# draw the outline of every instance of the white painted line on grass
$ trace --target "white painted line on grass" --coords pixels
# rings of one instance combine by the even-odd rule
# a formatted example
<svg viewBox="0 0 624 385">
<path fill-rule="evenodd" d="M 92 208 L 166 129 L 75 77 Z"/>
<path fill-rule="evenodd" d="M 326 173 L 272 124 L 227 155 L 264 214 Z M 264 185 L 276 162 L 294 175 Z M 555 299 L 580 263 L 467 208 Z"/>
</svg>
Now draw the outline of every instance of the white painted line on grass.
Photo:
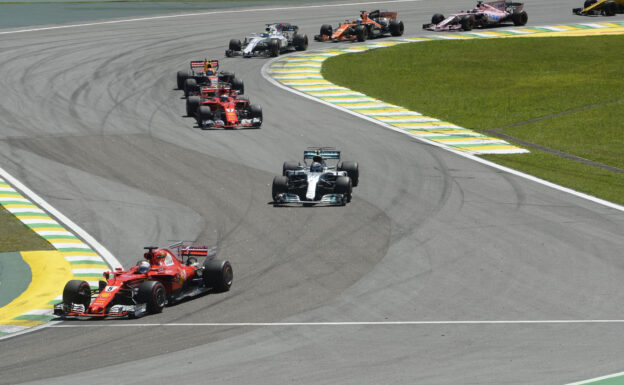
<svg viewBox="0 0 624 385">
<path fill-rule="evenodd" d="M 620 373 L 616 373 L 599 377 L 595 378 L 567 384 L 565 385 L 579 385 L 588 384 L 608 379 L 617 377 L 624 376 L 624 372 L 618 372 Z"/>
</svg>

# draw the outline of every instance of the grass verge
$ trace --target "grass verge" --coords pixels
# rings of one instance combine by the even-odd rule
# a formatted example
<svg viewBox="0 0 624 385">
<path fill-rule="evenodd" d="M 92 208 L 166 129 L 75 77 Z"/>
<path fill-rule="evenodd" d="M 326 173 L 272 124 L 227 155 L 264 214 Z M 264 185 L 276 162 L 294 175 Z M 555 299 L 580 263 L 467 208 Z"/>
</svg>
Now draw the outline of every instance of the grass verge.
<svg viewBox="0 0 624 385">
<path fill-rule="evenodd" d="M 592 36 L 588 37 L 525 38 L 427 42 L 408 44 L 358 54 L 342 55 L 327 59 L 322 70 L 324 77 L 333 82 L 387 102 L 398 105 L 490 135 L 500 133 L 624 170 L 624 78 L 621 66 L 621 54 L 624 50 L 624 36 Z M 624 205 L 624 173 L 605 170 L 531 148 L 531 154 L 483 156 L 488 159 L 570 188 Z"/>
<path fill-rule="evenodd" d="M 11 213 L 7 211 L 4 207 L 0 206 L 0 252 L 22 251 L 41 250 L 53 250 L 54 248 L 51 244 L 37 234 L 25 225 Z"/>
</svg>

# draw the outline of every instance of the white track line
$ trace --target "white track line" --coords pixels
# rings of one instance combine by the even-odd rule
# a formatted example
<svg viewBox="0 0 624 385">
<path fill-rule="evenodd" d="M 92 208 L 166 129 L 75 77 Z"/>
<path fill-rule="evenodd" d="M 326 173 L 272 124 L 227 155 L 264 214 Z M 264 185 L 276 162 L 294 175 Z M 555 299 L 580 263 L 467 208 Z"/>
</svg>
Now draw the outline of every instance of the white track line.
<svg viewBox="0 0 624 385">
<path fill-rule="evenodd" d="M 272 78 L 268 70 L 272 63 L 282 58 L 276 57 L 265 63 L 261 71 L 262 76 L 269 82 L 277 87 L 311 100 L 318 102 L 376 124 L 383 127 L 411 137 L 417 140 L 437 147 L 483 164 L 535 182 L 554 189 L 600 204 L 604 206 L 624 212 L 624 206 L 619 205 L 596 197 L 573 190 L 516 170 L 494 163 L 474 155 L 458 150 L 449 147 L 443 144 L 431 141 L 380 121 L 339 106 L 284 85 Z"/>
<path fill-rule="evenodd" d="M 224 327 L 249 327 L 247 326 L 276 327 L 307 326 L 415 326 L 438 325 L 514 325 L 536 324 L 538 325 L 555 324 L 623 324 L 624 320 L 484 320 L 480 321 L 476 320 L 468 320 L 466 321 L 387 321 L 339 322 L 246 322 L 224 323 L 120 323 L 116 322 L 106 323 L 67 323 L 57 324 L 49 327 L 58 328 L 74 328 L 97 327 L 141 327 L 164 326 L 172 326 L 179 327 L 183 326 Z"/>
<path fill-rule="evenodd" d="M 402 3 L 407 2 L 419 2 L 424 0 L 392 0 L 388 1 L 378 1 L 332 4 L 312 5 L 287 7 L 257 8 L 237 10 L 215 11 L 202 12 L 182 14 L 157 16 L 105 21 L 101 22 L 85 23 L 47 27 L 33 28 L 19 30 L 0 32 L 0 35 L 13 34 L 29 32 L 35 32 L 62 29 L 92 26 L 133 22 L 179 18 L 212 15 L 229 14 L 253 12 L 261 12 L 298 9 L 322 8 L 360 5 L 377 4 Z"/>
</svg>

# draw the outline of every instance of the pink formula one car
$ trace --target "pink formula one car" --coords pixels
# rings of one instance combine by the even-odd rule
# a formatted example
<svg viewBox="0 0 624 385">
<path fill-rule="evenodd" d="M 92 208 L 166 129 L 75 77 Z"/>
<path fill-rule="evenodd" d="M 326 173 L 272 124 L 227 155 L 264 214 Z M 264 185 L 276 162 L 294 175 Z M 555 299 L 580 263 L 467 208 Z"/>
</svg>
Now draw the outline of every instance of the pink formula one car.
<svg viewBox="0 0 624 385">
<path fill-rule="evenodd" d="M 469 31 L 474 28 L 478 27 L 482 28 L 501 24 L 505 22 L 512 21 L 514 25 L 519 26 L 525 25 L 528 20 L 527 14 L 523 9 L 523 3 L 503 1 L 494 1 L 485 3 L 479 0 L 474 9 L 458 13 L 445 18 L 442 14 L 434 14 L 432 18 L 431 23 L 423 25 L 423 29 L 434 31 L 449 31 L 462 30 Z"/>
</svg>

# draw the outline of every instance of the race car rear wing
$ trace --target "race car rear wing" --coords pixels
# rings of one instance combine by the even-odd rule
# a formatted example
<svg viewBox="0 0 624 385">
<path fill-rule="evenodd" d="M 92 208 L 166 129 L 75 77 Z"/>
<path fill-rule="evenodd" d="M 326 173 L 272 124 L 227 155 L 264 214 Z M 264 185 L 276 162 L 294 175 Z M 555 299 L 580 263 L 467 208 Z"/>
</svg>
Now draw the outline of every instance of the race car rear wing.
<svg viewBox="0 0 624 385">
<path fill-rule="evenodd" d="M 217 60 L 203 60 L 199 61 L 191 61 L 190 64 L 191 69 L 193 70 L 201 68 L 201 69 L 205 68 L 207 62 L 209 63 L 212 68 L 216 71 L 218 70 L 219 66 L 219 61 Z"/>
<path fill-rule="evenodd" d="M 324 159 L 340 159 L 340 151 L 338 151 L 334 148 L 330 147 L 311 147 L 304 151 L 304 160 L 308 159 L 312 159 L 318 156 L 322 157 Z"/>
<path fill-rule="evenodd" d="M 196 257 L 194 258 L 203 257 L 212 258 L 216 257 L 217 251 L 217 246 L 197 245 L 189 245 L 185 244 L 184 245 L 182 241 L 169 245 L 169 249 L 175 249 L 178 257 L 184 261 L 184 257 L 190 258 L 191 257 Z"/>
</svg>

